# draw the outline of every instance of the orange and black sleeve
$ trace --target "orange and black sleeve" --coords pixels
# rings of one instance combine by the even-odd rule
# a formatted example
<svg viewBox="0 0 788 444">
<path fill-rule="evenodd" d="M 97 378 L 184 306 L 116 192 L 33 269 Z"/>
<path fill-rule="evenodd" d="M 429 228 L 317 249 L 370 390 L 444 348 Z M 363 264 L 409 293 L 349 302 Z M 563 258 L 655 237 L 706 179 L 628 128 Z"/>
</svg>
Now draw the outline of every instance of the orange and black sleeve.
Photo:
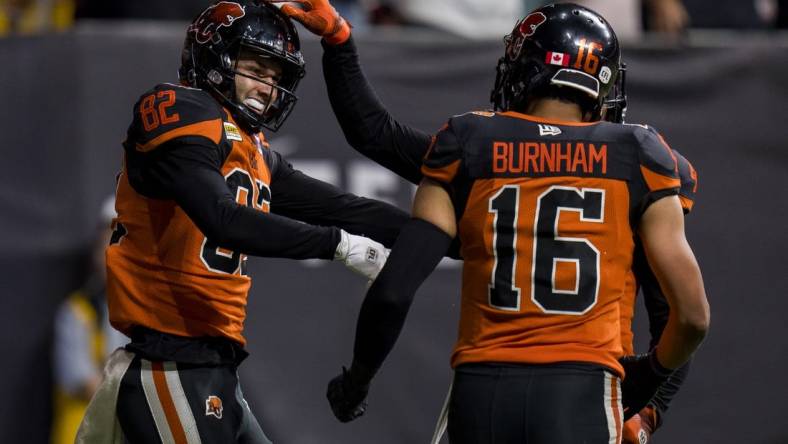
<svg viewBox="0 0 788 444">
<path fill-rule="evenodd" d="M 664 197 L 678 194 L 682 183 L 679 178 L 677 160 L 675 154 L 657 131 L 650 128 L 637 128 L 635 134 L 638 146 L 639 165 L 636 174 L 638 180 L 643 186 L 643 194 L 637 197 L 639 200 L 637 217 L 639 218 L 652 203 Z"/>
<path fill-rule="evenodd" d="M 222 137 L 223 132 L 221 107 L 206 91 L 170 84 L 159 84 L 142 95 L 135 104 L 133 110 L 133 118 L 127 134 L 127 149 L 132 148 L 138 152 L 145 153 L 152 151 L 171 140 L 185 136 L 204 138 L 217 145 Z"/>
<path fill-rule="evenodd" d="M 698 173 L 690 162 L 682 155 L 678 151 L 673 150 L 677 160 L 678 171 L 681 183 L 679 195 L 683 209 L 686 215 L 693 209 L 698 189 Z"/>
<path fill-rule="evenodd" d="M 443 184 L 450 185 L 460 173 L 463 160 L 461 142 L 454 128 L 452 118 L 435 135 L 424 159 L 421 171 L 424 176 Z"/>
</svg>

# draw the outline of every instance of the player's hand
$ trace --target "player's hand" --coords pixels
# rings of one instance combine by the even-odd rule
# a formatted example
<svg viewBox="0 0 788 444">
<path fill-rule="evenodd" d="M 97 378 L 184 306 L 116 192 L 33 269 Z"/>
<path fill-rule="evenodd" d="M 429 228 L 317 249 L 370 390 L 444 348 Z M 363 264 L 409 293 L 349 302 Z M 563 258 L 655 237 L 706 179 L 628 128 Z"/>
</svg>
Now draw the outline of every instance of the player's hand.
<svg viewBox="0 0 788 444">
<path fill-rule="evenodd" d="M 334 259 L 342 261 L 347 267 L 373 281 L 385 264 L 389 251 L 381 244 L 371 239 L 361 236 L 350 234 L 341 229 L 341 239 L 336 249 Z"/>
<path fill-rule="evenodd" d="M 647 444 L 657 427 L 657 412 L 653 407 L 647 406 L 624 423 L 623 438 L 622 444 Z"/>
<path fill-rule="evenodd" d="M 351 32 L 348 22 L 342 18 L 328 0 L 292 0 L 288 1 L 280 0 L 268 0 L 272 3 L 285 3 L 281 8 L 282 12 L 296 21 L 300 23 L 311 32 L 325 39 L 328 44 L 337 45 L 345 42 L 349 37 Z M 300 4 L 300 8 L 294 5 L 294 3 Z"/>
<path fill-rule="evenodd" d="M 351 421 L 363 415 L 367 407 L 366 397 L 369 390 L 369 380 L 353 374 L 352 367 L 350 372 L 343 366 L 342 373 L 331 380 L 328 385 L 327 392 L 327 397 L 331 407 L 332 411 L 338 420 L 344 423 Z"/>
<path fill-rule="evenodd" d="M 664 368 L 657 360 L 655 351 L 645 354 L 626 356 L 619 360 L 625 371 L 625 377 L 621 385 L 622 389 L 622 400 L 625 421 L 641 411 L 656 393 L 661 384 L 668 379 L 672 371 Z"/>
</svg>

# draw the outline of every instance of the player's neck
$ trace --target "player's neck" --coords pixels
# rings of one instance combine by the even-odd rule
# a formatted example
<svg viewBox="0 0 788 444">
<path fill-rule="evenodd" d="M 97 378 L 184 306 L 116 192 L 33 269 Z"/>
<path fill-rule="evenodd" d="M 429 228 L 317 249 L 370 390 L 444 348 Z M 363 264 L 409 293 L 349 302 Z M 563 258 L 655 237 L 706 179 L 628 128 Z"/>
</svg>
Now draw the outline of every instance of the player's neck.
<svg viewBox="0 0 788 444">
<path fill-rule="evenodd" d="M 579 105 L 549 98 L 543 98 L 531 102 L 527 108 L 526 114 L 537 117 L 543 118 L 549 120 L 554 120 L 570 122 L 584 122 L 583 113 Z"/>
</svg>

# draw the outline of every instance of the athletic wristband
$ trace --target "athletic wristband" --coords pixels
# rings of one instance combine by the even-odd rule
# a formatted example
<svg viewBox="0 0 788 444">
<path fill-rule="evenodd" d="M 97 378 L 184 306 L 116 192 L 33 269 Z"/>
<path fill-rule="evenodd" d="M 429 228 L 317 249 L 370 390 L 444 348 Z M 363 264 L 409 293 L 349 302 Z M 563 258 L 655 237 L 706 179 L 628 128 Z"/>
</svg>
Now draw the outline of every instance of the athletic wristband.
<svg viewBox="0 0 788 444">
<path fill-rule="evenodd" d="M 341 44 L 345 42 L 349 39 L 351 32 L 351 27 L 350 23 L 343 18 L 339 17 L 341 23 L 338 30 L 331 34 L 323 37 L 326 42 L 331 45 L 337 45 Z"/>
</svg>

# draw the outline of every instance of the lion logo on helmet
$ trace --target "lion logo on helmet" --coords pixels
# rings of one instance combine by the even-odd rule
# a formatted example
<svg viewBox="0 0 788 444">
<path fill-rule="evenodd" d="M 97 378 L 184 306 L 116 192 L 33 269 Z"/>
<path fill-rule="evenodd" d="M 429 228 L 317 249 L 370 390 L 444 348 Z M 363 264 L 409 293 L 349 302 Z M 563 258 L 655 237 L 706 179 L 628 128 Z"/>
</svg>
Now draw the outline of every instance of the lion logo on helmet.
<svg viewBox="0 0 788 444">
<path fill-rule="evenodd" d="M 528 37 L 532 36 L 538 27 L 548 19 L 542 12 L 535 12 L 525 17 L 520 23 L 518 27 L 519 32 L 521 33 L 523 37 Z"/>
<path fill-rule="evenodd" d="M 206 406 L 205 416 L 214 416 L 219 419 L 223 418 L 222 417 L 223 407 L 222 400 L 218 397 L 213 395 L 209 395 L 205 402 Z"/>
<path fill-rule="evenodd" d="M 200 44 L 204 44 L 210 42 L 217 43 L 221 40 L 221 36 L 215 33 L 222 27 L 229 27 L 237 20 L 245 16 L 245 10 L 243 6 L 236 2 L 221 1 L 207 8 L 188 29 L 188 33 L 194 33 L 195 40 Z"/>
<path fill-rule="evenodd" d="M 525 39 L 533 35 L 538 27 L 542 24 L 547 21 L 547 17 L 541 12 L 534 12 L 522 19 L 515 27 L 512 33 L 508 37 L 507 54 L 512 60 L 518 57 L 521 51 Z"/>
</svg>

